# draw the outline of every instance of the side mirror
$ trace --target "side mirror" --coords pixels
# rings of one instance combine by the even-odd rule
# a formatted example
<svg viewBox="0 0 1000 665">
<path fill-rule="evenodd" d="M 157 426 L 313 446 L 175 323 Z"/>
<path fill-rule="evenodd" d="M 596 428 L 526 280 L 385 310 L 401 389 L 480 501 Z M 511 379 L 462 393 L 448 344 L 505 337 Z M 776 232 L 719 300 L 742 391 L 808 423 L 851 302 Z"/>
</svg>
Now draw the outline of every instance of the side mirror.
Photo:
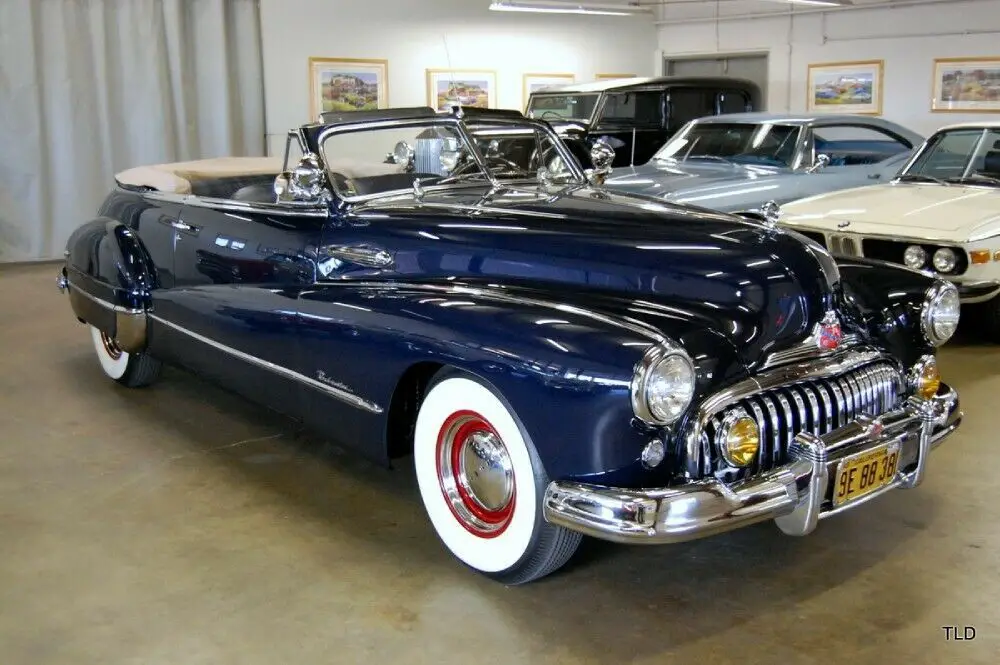
<svg viewBox="0 0 1000 665">
<path fill-rule="evenodd" d="M 598 139 L 593 144 L 590 151 L 590 160 L 594 168 L 588 171 L 588 176 L 593 184 L 603 184 L 608 175 L 612 172 L 612 164 L 615 158 L 615 151 L 608 142 L 603 139 Z"/>
<path fill-rule="evenodd" d="M 818 154 L 816 160 L 817 163 L 805 170 L 807 171 L 805 172 L 812 173 L 816 172 L 828 166 L 831 160 L 829 156 L 825 154 Z"/>
</svg>

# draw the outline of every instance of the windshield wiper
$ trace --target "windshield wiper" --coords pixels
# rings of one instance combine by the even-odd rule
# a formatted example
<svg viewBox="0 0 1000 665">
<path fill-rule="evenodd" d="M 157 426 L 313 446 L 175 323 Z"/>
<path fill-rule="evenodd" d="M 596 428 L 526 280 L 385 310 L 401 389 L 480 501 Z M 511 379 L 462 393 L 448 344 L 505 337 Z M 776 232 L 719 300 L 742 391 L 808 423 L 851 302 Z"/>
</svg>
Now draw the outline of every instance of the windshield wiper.
<svg viewBox="0 0 1000 665">
<path fill-rule="evenodd" d="M 945 186 L 950 186 L 950 182 L 936 177 L 923 174 L 905 174 L 900 176 L 896 179 L 901 182 L 933 182 Z"/>
<path fill-rule="evenodd" d="M 996 186 L 1000 186 L 1000 178 L 979 173 L 957 178 L 948 178 L 950 182 L 962 183 L 967 182 L 985 182 L 990 183 Z"/>
</svg>

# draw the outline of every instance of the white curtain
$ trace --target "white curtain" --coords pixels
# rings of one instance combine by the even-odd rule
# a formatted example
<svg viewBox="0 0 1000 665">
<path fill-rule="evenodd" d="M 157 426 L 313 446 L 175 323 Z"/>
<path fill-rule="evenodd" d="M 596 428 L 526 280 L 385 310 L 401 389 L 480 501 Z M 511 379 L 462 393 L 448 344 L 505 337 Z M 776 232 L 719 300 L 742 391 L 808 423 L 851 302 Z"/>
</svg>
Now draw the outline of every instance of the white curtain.
<svg viewBox="0 0 1000 665">
<path fill-rule="evenodd" d="M 60 258 L 71 230 L 96 215 L 96 209 L 113 184 L 114 173 L 136 165 L 230 155 L 265 155 L 265 130 L 258 0 L 0 0 L 0 262 Z"/>
</svg>

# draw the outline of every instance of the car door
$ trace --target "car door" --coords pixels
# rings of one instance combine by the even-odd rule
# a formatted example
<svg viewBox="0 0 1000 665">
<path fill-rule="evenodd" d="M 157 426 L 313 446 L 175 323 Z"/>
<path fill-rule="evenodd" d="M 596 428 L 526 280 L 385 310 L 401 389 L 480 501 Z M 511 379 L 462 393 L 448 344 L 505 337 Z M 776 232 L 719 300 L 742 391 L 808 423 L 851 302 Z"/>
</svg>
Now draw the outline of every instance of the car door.
<svg viewBox="0 0 1000 665">
<path fill-rule="evenodd" d="M 297 317 L 296 302 L 300 290 L 313 282 L 315 266 L 306 253 L 319 240 L 324 218 L 289 216 L 251 212 L 236 212 L 200 206 L 184 206 L 175 229 L 174 287 L 162 292 L 154 303 L 155 317 L 168 330 L 172 343 L 167 352 L 194 370 L 276 410 L 298 416 L 302 381 L 293 371 L 297 349 Z"/>
</svg>

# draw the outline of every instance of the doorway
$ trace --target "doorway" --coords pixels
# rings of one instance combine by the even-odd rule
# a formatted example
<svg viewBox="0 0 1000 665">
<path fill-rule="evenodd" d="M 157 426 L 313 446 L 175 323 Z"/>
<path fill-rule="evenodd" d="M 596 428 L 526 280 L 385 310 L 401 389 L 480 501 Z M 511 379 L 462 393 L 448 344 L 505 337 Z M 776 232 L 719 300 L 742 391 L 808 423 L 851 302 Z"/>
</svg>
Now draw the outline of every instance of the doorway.
<svg viewBox="0 0 1000 665">
<path fill-rule="evenodd" d="M 747 79 L 758 85 L 761 90 L 761 110 L 766 110 L 768 74 L 768 55 L 764 53 L 749 54 L 664 58 L 663 73 L 668 76 L 731 76 Z"/>
</svg>

